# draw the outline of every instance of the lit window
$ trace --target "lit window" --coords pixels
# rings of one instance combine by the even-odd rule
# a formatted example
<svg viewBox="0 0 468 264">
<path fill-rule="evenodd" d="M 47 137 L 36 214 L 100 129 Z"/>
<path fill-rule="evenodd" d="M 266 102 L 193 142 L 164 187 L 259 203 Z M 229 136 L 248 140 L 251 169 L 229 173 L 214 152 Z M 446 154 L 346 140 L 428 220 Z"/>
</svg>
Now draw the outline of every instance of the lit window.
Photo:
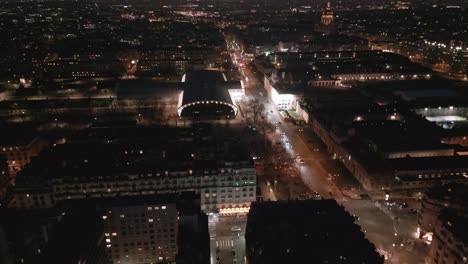
<svg viewBox="0 0 468 264">
<path fill-rule="evenodd" d="M 161 209 L 165 210 L 166 208 L 166 206 L 162 206 Z"/>
<path fill-rule="evenodd" d="M 111 246 L 111 244 L 109 244 L 108 243 L 107 248 L 110 248 Z"/>
<path fill-rule="evenodd" d="M 106 239 L 106 242 L 109 243 L 112 241 L 110 239 Z"/>
<path fill-rule="evenodd" d="M 107 219 L 107 216 L 102 216 L 102 217 L 104 220 Z"/>
<path fill-rule="evenodd" d="M 126 215 L 122 214 L 121 213 L 120 218 L 125 218 L 125 216 Z"/>
<path fill-rule="evenodd" d="M 153 219 L 151 218 L 147 220 L 149 221 L 147 222 L 153 222 Z"/>
<path fill-rule="evenodd" d="M 147 210 L 150 211 L 154 208 L 151 207 L 147 207 Z"/>
<path fill-rule="evenodd" d="M 105 235 L 106 237 L 110 235 L 109 233 L 105 233 Z"/>
<path fill-rule="evenodd" d="M 112 236 L 117 236 L 117 234 L 118 233 L 114 232 L 113 231 Z"/>
</svg>

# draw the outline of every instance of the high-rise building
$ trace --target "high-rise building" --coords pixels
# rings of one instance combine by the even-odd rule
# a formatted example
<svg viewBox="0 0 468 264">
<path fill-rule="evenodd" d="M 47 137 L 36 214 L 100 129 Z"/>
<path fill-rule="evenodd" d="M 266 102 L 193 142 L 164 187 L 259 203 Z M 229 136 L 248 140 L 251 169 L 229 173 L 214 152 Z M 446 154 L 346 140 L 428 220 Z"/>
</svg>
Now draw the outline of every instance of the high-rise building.
<svg viewBox="0 0 468 264">
<path fill-rule="evenodd" d="M 171 263 L 175 261 L 177 250 L 178 218 L 178 209 L 173 197 L 163 196 L 138 196 L 134 197 L 108 199 L 104 199 L 100 204 L 102 212 L 102 218 L 104 222 L 106 247 L 111 254 L 114 263 Z"/>
<path fill-rule="evenodd" d="M 187 263 L 208 264 L 210 259 L 209 248 L 208 217 L 201 211 L 199 196 L 193 192 L 185 192 L 180 194 L 145 195 L 132 197 L 113 197 L 96 199 L 65 201 L 56 206 L 66 212 L 69 208 L 82 207 L 90 209 L 99 214 L 99 220 L 103 225 L 103 236 L 102 240 L 107 253 L 115 264 L 171 263 L 175 263 L 177 259 L 190 259 L 194 261 Z"/>
</svg>

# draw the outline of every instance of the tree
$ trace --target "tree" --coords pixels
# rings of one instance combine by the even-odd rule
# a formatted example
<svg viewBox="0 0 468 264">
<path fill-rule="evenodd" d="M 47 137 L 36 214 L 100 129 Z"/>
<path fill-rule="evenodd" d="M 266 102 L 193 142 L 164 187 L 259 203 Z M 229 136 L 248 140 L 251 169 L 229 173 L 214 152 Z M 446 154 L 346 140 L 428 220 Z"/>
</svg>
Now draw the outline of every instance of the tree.
<svg viewBox="0 0 468 264">
<path fill-rule="evenodd" d="M 258 99 L 253 99 L 255 100 L 252 100 L 248 103 L 249 109 L 252 114 L 253 118 L 253 122 L 256 123 L 258 118 L 265 110 L 265 106 L 258 101 Z"/>
</svg>

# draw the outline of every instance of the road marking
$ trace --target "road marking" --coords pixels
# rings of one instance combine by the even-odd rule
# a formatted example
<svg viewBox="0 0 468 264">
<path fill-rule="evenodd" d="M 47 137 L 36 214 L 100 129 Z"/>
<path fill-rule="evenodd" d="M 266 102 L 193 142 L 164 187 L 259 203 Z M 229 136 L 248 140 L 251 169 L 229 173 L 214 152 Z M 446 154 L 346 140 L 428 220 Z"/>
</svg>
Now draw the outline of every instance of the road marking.
<svg viewBox="0 0 468 264">
<path fill-rule="evenodd" d="M 234 240 L 230 239 L 225 239 L 223 240 L 217 240 L 216 243 L 216 247 L 219 248 L 230 248 L 234 247 Z"/>
</svg>

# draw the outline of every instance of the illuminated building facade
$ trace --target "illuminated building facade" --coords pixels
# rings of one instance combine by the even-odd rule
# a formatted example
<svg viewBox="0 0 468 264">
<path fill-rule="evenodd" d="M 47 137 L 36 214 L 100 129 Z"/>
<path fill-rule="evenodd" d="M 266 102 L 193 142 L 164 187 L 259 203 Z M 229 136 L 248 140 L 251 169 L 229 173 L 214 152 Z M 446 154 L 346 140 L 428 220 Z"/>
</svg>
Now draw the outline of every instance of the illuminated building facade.
<svg viewBox="0 0 468 264">
<path fill-rule="evenodd" d="M 322 14 L 321 19 L 321 23 L 326 26 L 330 26 L 334 21 L 334 15 L 332 10 L 331 9 L 331 3 L 329 2 L 328 1 L 326 9 Z"/>
<path fill-rule="evenodd" d="M 218 71 L 206 70 L 201 70 L 197 71 L 193 71 L 183 75 L 182 82 L 185 84 L 185 88 L 179 98 L 178 107 L 178 116 L 195 119 L 202 118 L 217 118 L 221 117 L 226 118 L 233 118 L 237 115 L 238 109 L 235 104 L 235 100 L 231 93 L 234 92 L 243 91 L 241 83 L 237 81 L 232 82 L 228 82 L 224 73 Z"/>
<path fill-rule="evenodd" d="M 194 191 L 200 195 L 202 210 L 206 212 L 245 213 L 251 202 L 255 200 L 256 174 L 254 165 L 250 157 L 245 159 L 221 160 L 193 160 L 189 155 L 188 160 L 175 161 L 168 159 L 159 159 L 153 158 L 143 162 L 136 162 L 133 158 L 127 159 L 126 151 L 107 144 L 92 146 L 80 144 L 58 145 L 42 154 L 22 173 L 16 186 L 15 199 L 17 208 L 43 208 L 54 207 L 56 203 L 63 200 L 121 196 L 133 196 Z M 145 153 L 151 156 L 150 150 L 141 151 L 138 158 L 145 157 Z M 177 155 L 183 156 L 182 150 Z"/>
<path fill-rule="evenodd" d="M 165 203 L 156 199 L 147 199 L 147 201 L 142 201 L 144 197 L 139 196 L 128 199 L 115 199 L 116 201 L 112 203 L 103 202 L 102 207 L 106 247 L 112 257 L 114 263 L 133 263 L 137 264 L 150 263 L 174 263 L 177 251 L 178 217 L 178 211 L 174 201 Z"/>
</svg>

